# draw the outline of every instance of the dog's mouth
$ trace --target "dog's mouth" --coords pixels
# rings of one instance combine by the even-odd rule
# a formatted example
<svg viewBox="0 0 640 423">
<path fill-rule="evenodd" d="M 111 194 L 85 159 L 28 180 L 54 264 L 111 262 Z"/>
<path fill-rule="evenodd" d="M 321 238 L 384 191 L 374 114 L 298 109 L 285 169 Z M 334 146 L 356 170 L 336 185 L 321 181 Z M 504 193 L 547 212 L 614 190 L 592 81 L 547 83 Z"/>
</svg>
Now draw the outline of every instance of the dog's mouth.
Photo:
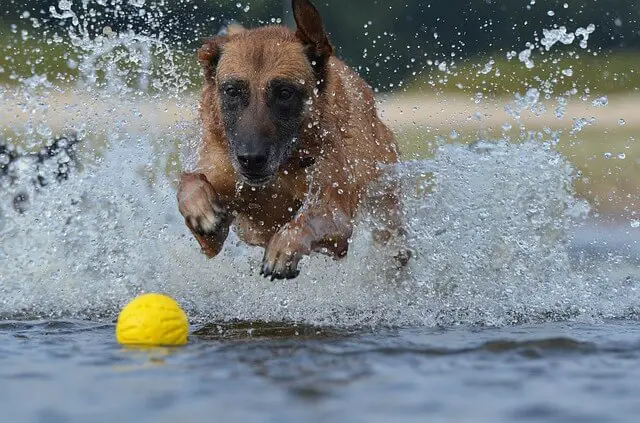
<svg viewBox="0 0 640 423">
<path fill-rule="evenodd" d="M 274 179 L 275 175 L 271 174 L 267 175 L 256 175 L 240 172 L 240 176 L 243 182 L 250 186 L 258 187 L 266 185 Z"/>
<path fill-rule="evenodd" d="M 250 186 L 259 187 L 264 185 L 268 183 L 274 179 L 276 175 L 276 172 L 271 173 L 268 169 L 259 169 L 261 170 L 248 169 L 239 164 L 237 160 L 233 160 L 232 163 L 241 182 Z"/>
</svg>

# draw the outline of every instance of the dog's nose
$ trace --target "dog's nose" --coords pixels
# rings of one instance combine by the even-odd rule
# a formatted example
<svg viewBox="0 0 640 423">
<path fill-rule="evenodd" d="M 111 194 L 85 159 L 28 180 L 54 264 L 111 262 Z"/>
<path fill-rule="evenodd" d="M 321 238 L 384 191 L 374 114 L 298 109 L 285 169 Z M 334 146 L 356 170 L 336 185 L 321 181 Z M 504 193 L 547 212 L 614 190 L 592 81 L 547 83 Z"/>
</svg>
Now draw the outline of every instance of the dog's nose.
<svg viewBox="0 0 640 423">
<path fill-rule="evenodd" d="M 267 162 L 267 155 L 258 153 L 247 153 L 245 154 L 238 154 L 237 158 L 239 162 L 245 169 L 252 170 L 257 170 L 262 169 Z"/>
</svg>

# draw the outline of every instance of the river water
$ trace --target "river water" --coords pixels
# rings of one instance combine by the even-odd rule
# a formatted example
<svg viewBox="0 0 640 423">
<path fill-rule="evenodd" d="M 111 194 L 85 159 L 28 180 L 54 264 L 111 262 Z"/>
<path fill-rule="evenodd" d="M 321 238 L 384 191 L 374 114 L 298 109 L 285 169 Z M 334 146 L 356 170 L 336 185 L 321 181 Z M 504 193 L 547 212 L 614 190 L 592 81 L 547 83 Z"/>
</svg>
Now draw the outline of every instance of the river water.
<svg viewBox="0 0 640 423">
<path fill-rule="evenodd" d="M 3 417 L 10 422 L 91 422 L 130 421 L 153 422 L 199 421 L 258 422 L 384 422 L 388 421 L 485 422 L 537 421 L 544 422 L 635 422 L 640 411 L 637 399 L 640 355 L 639 330 L 635 321 L 603 321 L 596 323 L 542 323 L 499 328 L 468 327 L 380 329 L 374 331 L 298 328 L 298 335 L 288 328 L 263 327 L 254 329 L 253 338 L 246 339 L 247 324 L 224 328 L 225 338 L 220 338 L 220 327 L 198 328 L 203 334 L 193 337 L 187 347 L 177 349 L 129 350 L 114 344 L 113 325 L 63 320 L 48 320 L 35 322 L 3 322 L 0 328 L 2 366 L 0 371 Z"/>
</svg>

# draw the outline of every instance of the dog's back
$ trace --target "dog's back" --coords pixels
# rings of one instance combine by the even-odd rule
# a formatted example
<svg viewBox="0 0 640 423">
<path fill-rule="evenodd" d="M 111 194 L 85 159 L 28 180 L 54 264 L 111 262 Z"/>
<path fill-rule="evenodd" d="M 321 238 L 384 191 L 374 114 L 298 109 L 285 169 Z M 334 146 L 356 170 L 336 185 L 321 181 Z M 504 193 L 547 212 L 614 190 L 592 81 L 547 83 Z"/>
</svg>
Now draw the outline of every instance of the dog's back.
<svg viewBox="0 0 640 423">
<path fill-rule="evenodd" d="M 332 57 L 329 63 L 329 92 L 333 94 L 327 97 L 334 103 L 324 113 L 335 114 L 335 120 L 340 126 L 338 130 L 345 149 L 345 154 L 349 157 L 358 159 L 358 163 L 354 163 L 355 167 L 366 163 L 367 169 L 356 170 L 356 177 L 360 182 L 365 184 L 371 181 L 375 176 L 368 171 L 370 165 L 377 163 L 387 164 L 397 162 L 398 158 L 397 146 L 392 132 L 381 120 L 378 115 L 373 91 L 363 78 L 339 59 Z"/>
</svg>

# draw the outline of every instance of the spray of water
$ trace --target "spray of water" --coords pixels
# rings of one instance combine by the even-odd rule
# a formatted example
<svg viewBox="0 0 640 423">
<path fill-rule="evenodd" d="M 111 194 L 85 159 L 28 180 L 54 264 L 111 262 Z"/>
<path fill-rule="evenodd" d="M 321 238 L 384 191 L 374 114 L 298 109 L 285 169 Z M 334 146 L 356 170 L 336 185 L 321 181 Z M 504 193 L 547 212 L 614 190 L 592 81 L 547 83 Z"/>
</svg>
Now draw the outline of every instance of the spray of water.
<svg viewBox="0 0 640 423">
<path fill-rule="evenodd" d="M 166 134 L 155 126 L 149 93 L 151 87 L 168 88 L 178 102 L 187 83 L 175 66 L 171 49 L 157 38 L 130 33 L 90 36 L 81 16 L 90 16 L 90 0 L 82 1 L 82 13 L 73 10 L 74 2 L 63 0 L 50 12 L 58 19 L 71 21 L 70 36 L 79 58 L 77 99 L 71 106 L 82 121 L 72 128 L 89 148 L 79 155 L 84 167 L 67 180 L 38 190 L 32 182 L 35 171 L 20 160 L 13 161 L 1 183 L 0 219 L 0 315 L 5 318 L 42 317 L 112 318 L 134 295 L 144 291 L 162 291 L 177 298 L 195 321 L 257 320 L 290 321 L 339 326 L 479 323 L 502 324 L 544 319 L 628 316 L 640 303 L 640 293 L 613 276 L 614 261 L 589 262 L 570 256 L 570 235 L 585 219 L 590 208 L 572 194 L 572 166 L 550 147 L 558 140 L 480 140 L 470 146 L 442 144 L 433 159 L 404 163 L 391 172 L 400 182 L 409 235 L 407 241 L 415 257 L 400 273 L 392 269 L 392 252 L 377 248 L 370 242 L 372 219 L 361 215 L 347 258 L 336 262 L 321 255 L 303 259 L 301 275 L 293 281 L 269 282 L 258 275 L 262 249 L 247 247 L 231 235 L 221 255 L 211 260 L 202 256 L 177 211 L 173 181 L 166 171 L 176 159 L 166 141 L 174 138 L 181 142 L 183 166 L 194 160 L 193 145 L 199 136 L 197 121 L 177 119 Z M 35 93 L 60 90 L 45 78 L 24 79 L 21 89 L 0 91 L 3 102 L 24 96 L 26 110 L 40 110 L 40 123 L 46 122 L 46 106 L 32 100 Z M 540 92 L 532 89 L 507 109 L 511 118 L 517 119 L 522 109 L 538 110 Z M 23 142 L 37 144 L 34 134 L 51 135 L 44 125 L 42 131 L 28 129 L 39 126 L 29 121 L 19 133 Z M 545 46 L 570 42 L 567 32 L 545 33 Z M 30 196 L 29 207 L 16 209 L 13 198 L 26 190 Z M 151 59 L 161 61 L 163 74 L 148 72 Z M 136 67 L 136 71 L 117 66 L 117 57 Z"/>
</svg>

